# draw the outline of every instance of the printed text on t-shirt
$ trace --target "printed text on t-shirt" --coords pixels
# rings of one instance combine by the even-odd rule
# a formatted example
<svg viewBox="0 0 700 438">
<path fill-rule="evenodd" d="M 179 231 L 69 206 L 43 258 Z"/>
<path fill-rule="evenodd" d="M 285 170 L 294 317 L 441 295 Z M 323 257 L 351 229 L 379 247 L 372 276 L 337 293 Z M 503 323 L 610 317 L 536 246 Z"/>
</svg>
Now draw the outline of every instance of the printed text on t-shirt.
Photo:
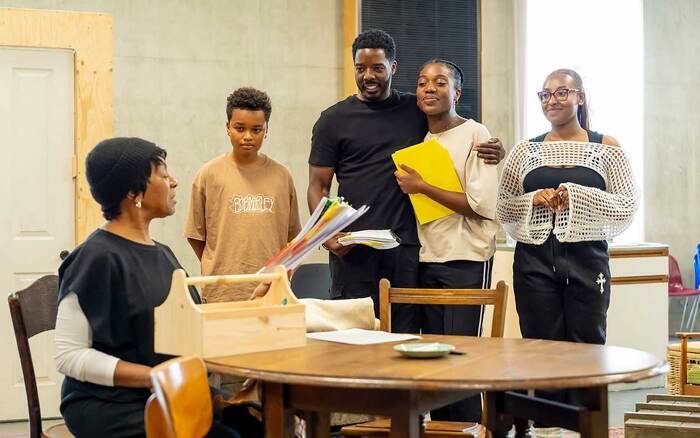
<svg viewBox="0 0 700 438">
<path fill-rule="evenodd" d="M 275 198 L 261 194 L 255 195 L 235 195 L 231 197 L 229 207 L 230 211 L 235 214 L 252 213 L 273 213 L 274 199 Z"/>
</svg>

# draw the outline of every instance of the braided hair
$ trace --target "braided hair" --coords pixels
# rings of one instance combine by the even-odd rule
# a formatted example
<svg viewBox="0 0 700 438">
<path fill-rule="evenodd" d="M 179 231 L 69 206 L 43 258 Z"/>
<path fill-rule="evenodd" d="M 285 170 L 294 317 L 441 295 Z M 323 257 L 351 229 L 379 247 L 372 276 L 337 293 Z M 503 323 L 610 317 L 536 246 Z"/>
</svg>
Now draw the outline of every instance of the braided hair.
<svg viewBox="0 0 700 438">
<path fill-rule="evenodd" d="M 435 58 L 426 62 L 422 65 L 421 70 L 423 70 L 427 65 L 434 64 L 441 64 L 448 68 L 452 74 L 455 85 L 455 89 L 461 89 L 464 78 L 464 74 L 462 70 L 458 65 L 451 61 L 437 58 Z"/>
</svg>

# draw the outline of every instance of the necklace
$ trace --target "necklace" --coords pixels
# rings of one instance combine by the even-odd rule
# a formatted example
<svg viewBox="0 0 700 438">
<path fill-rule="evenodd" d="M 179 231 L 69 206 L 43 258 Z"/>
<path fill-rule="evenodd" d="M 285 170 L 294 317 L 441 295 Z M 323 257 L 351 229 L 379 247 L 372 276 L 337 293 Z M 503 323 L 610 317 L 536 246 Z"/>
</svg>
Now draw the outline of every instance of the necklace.
<svg viewBox="0 0 700 438">
<path fill-rule="evenodd" d="M 451 122 L 445 129 L 437 133 L 433 133 L 429 131 L 429 138 L 439 140 L 443 134 L 447 133 L 448 132 L 452 129 L 466 122 L 467 120 L 460 117 L 458 117 L 455 121 Z"/>
</svg>

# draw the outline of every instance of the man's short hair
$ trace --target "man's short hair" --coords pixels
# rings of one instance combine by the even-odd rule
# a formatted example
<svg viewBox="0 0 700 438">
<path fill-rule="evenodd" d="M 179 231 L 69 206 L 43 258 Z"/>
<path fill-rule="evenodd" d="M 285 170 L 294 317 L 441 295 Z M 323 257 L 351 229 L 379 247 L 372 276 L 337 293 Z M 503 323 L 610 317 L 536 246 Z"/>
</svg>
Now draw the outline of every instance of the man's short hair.
<svg viewBox="0 0 700 438">
<path fill-rule="evenodd" d="M 242 87 L 237 89 L 228 96 L 226 109 L 227 119 L 230 122 L 233 110 L 236 109 L 253 110 L 263 110 L 266 122 L 269 122 L 272 109 L 271 101 L 268 95 L 264 92 L 251 87 Z"/>
<path fill-rule="evenodd" d="M 353 59 L 354 61 L 357 50 L 368 48 L 369 49 L 383 49 L 386 57 L 389 62 L 393 62 L 396 58 L 396 46 L 393 38 L 385 31 L 378 29 L 370 29 L 357 36 L 352 45 L 352 51 Z"/>
</svg>

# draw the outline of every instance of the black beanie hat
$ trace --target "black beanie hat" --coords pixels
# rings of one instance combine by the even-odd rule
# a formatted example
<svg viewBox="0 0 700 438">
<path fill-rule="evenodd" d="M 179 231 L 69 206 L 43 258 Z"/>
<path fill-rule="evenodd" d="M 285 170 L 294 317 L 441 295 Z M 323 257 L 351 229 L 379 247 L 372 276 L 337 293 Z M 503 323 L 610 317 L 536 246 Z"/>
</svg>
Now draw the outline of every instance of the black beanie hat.
<svg viewBox="0 0 700 438">
<path fill-rule="evenodd" d="M 138 179 L 150 165 L 150 161 L 157 149 L 155 144 L 139 138 L 119 137 L 105 140 L 97 144 L 88 155 L 86 159 L 86 175 L 92 195 L 101 206 L 109 206 L 122 201 L 127 195 Z"/>
</svg>

